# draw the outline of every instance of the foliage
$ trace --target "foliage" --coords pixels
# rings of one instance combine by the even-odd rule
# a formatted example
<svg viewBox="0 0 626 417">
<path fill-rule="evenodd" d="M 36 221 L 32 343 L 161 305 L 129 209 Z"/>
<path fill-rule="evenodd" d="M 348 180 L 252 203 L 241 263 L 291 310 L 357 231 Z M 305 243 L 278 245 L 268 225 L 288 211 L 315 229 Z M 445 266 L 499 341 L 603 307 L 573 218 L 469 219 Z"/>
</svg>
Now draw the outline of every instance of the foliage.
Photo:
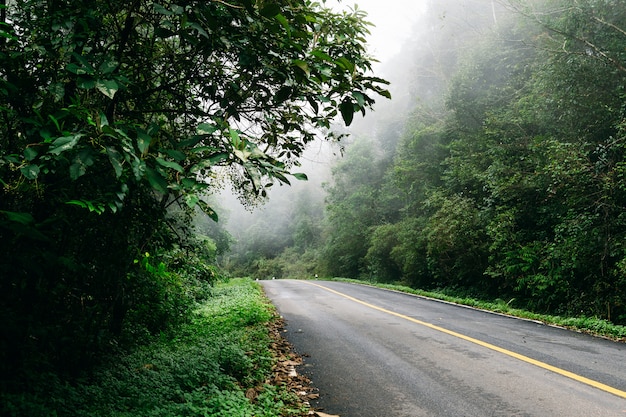
<svg viewBox="0 0 626 417">
<path fill-rule="evenodd" d="M 374 276 L 381 282 L 393 282 L 400 274 L 400 268 L 398 264 L 392 256 L 392 252 L 398 245 L 398 226 L 391 224 L 385 224 L 373 228 L 373 231 L 371 235 L 368 249 L 364 259 L 368 266 L 370 276 Z"/>
<path fill-rule="evenodd" d="M 353 143 L 349 148 L 351 150 L 346 159 L 336 166 L 333 173 L 335 182 L 328 188 L 327 209 L 327 227 L 333 231 L 325 242 L 321 259 L 321 269 L 328 275 L 346 276 L 355 278 L 362 274 L 367 274 L 363 259 L 366 255 L 373 226 L 385 218 L 386 214 L 378 205 L 383 174 L 386 163 L 385 159 L 374 150 L 372 142 L 363 140 Z"/>
<path fill-rule="evenodd" d="M 430 218 L 428 223 L 423 231 L 426 235 L 427 242 L 426 246 L 429 268 L 433 272 L 434 282 L 437 287 L 449 287 L 474 285 L 478 287 L 485 287 L 482 277 L 486 264 L 487 252 L 485 243 L 486 238 L 479 212 L 474 205 L 472 200 L 458 195 L 443 198 L 433 195 L 430 200 L 439 207 Z"/>
<path fill-rule="evenodd" d="M 33 372 L 52 372 L 59 367 L 76 374 L 103 354 L 169 328 L 183 321 L 193 302 L 216 277 L 216 269 L 208 267 L 229 244 L 223 233 L 194 241 L 188 215 L 198 208 L 215 221 L 218 215 L 203 197 L 229 180 L 244 198 L 262 198 L 273 183 L 307 178 L 293 169 L 306 144 L 339 115 L 349 125 L 356 112 L 365 113 L 374 102 L 373 95 L 388 97 L 384 81 L 371 75 L 371 60 L 365 52 L 364 38 L 368 27 L 360 10 L 338 15 L 310 0 L 259 2 L 244 0 L 229 2 L 66 1 L 20 0 L 0 4 L 0 256 L 2 332 L 5 337 L 0 348 L 2 389 L 22 390 Z"/>
<path fill-rule="evenodd" d="M 262 385 L 271 371 L 273 359 L 269 350 L 270 342 L 266 327 L 275 316 L 273 309 L 263 297 L 258 286 L 249 280 L 233 280 L 213 287 L 212 295 L 194 314 L 193 322 L 173 333 L 170 338 L 153 339 L 150 344 L 98 367 L 89 377 L 71 383 L 55 374 L 41 374 L 35 384 L 19 395 L 2 391 L 0 414 L 10 416 L 52 415 L 65 416 L 198 416 L 263 416 L 270 417 L 300 415 L 292 394 L 283 387 Z M 245 395 L 245 390 L 257 386 L 264 386 L 256 400 L 251 402 Z"/>
<path fill-rule="evenodd" d="M 497 24 L 494 31 L 468 41 L 467 48 L 458 51 L 458 68 L 448 85 L 446 118 L 429 119 L 421 106 L 407 124 L 405 136 L 398 146 L 392 177 L 405 202 L 402 221 L 375 224 L 366 258 L 378 273 L 373 278 L 385 282 L 396 273 L 396 279 L 425 288 L 454 288 L 512 299 L 536 311 L 600 317 L 621 323 L 624 318 L 621 261 L 623 257 L 624 220 L 621 210 L 625 201 L 622 187 L 624 98 L 623 46 L 626 42 L 624 13 L 612 13 L 610 4 L 588 1 L 577 2 L 574 8 L 567 2 L 509 2 L 519 14 L 508 16 L 508 25 Z M 402 268 L 403 261 L 413 268 Z"/>
</svg>

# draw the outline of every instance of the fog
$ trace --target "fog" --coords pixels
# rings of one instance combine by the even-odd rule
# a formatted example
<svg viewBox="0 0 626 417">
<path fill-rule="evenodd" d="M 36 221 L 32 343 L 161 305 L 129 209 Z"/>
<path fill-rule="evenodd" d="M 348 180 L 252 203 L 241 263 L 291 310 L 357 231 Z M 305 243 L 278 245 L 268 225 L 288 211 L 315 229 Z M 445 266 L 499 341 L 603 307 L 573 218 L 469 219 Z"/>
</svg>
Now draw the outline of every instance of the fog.
<svg viewBox="0 0 626 417">
<path fill-rule="evenodd" d="M 242 252 L 253 241 L 262 240 L 268 255 L 292 244 L 290 237 L 297 210 L 308 210 L 316 222 L 322 222 L 325 197 L 324 185 L 332 181 L 332 168 L 352 142 L 358 140 L 370 142 L 384 153 L 393 153 L 399 137 L 401 136 L 409 114 L 423 106 L 426 112 L 443 106 L 442 86 L 447 80 L 455 63 L 451 53 L 471 33 L 475 35 L 498 24 L 499 6 L 492 0 L 391 0 L 384 2 L 377 0 L 356 0 L 357 6 L 350 2 L 327 1 L 326 5 L 337 10 L 347 10 L 356 7 L 368 13 L 367 20 L 373 23 L 368 41 L 368 52 L 379 61 L 374 64 L 374 75 L 390 80 L 391 101 L 379 96 L 372 112 L 368 112 L 364 118 L 357 114 L 353 123 L 348 129 L 338 122 L 332 130 L 350 135 L 339 144 L 320 140 L 310 144 L 301 160 L 301 167 L 294 167 L 293 172 L 304 172 L 308 177 L 308 181 L 293 180 L 291 186 L 272 186 L 265 203 L 246 208 L 228 189 L 215 197 L 222 225 L 234 238 L 233 250 Z"/>
</svg>

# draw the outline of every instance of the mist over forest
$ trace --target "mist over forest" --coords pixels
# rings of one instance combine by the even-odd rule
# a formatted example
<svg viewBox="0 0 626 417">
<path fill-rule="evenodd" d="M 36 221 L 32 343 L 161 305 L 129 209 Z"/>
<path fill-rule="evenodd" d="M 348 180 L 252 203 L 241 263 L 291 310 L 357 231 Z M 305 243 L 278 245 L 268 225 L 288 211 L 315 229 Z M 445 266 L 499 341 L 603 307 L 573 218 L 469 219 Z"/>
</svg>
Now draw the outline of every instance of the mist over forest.
<svg viewBox="0 0 626 417">
<path fill-rule="evenodd" d="M 166 402 L 171 414 L 229 415 L 235 399 L 243 415 L 257 415 L 256 408 L 282 403 L 284 386 L 255 392 L 266 399 L 254 405 L 247 388 L 264 387 L 273 369 L 269 345 L 247 331 L 265 333 L 274 316 L 253 279 L 334 277 L 395 284 L 586 321 L 594 328 L 626 326 L 626 0 L 417 0 L 398 7 L 377 0 L 372 21 L 383 22 L 370 51 L 385 58 L 377 63 L 367 50 L 365 12 L 338 1 L 278 0 L 47 1 L 27 0 L 0 2 L 0 415 L 156 415 Z M 133 384 L 145 376 L 145 389 Z M 149 350 L 162 360 L 153 363 Z"/>
<path fill-rule="evenodd" d="M 373 112 L 366 117 L 357 117 L 351 126 L 347 127 L 338 121 L 331 129 L 350 135 L 337 142 L 317 141 L 311 144 L 301 160 L 302 166 L 298 170 L 307 174 L 308 181 L 295 181 L 289 186 L 279 186 L 271 189 L 267 197 L 252 203 L 239 199 L 227 185 L 221 194 L 214 196 L 213 203 L 220 213 L 220 226 L 204 224 L 215 233 L 217 228 L 231 237 L 228 251 L 221 261 L 227 269 L 234 268 L 233 274 L 257 274 L 255 268 L 247 269 L 247 264 L 263 264 L 266 260 L 275 258 L 284 250 L 293 246 L 297 225 L 303 218 L 316 224 L 321 240 L 328 187 L 333 181 L 332 170 L 343 162 L 356 142 L 364 142 L 362 146 L 371 148 L 376 158 L 392 158 L 413 109 L 420 106 L 435 108 L 443 105 L 446 93 L 441 86 L 444 66 L 455 63 L 442 61 L 447 54 L 454 54 L 454 61 L 463 48 L 459 44 L 468 32 L 479 38 L 484 31 L 492 31 L 493 1 L 424 2 L 426 11 L 413 19 L 417 22 L 404 30 L 409 32 L 408 39 L 393 47 L 401 50 L 389 59 L 376 65 L 376 74 L 389 81 L 392 100 L 378 100 Z M 270 270 L 261 272 L 262 277 L 283 276 L 282 270 Z M 308 277 L 315 274 L 316 264 L 309 264 L 309 270 L 299 271 Z M 486 17 L 487 21 L 484 27 L 480 24 Z M 498 13 L 505 13 L 498 4 Z M 307 206 L 306 214 L 299 211 Z"/>
<path fill-rule="evenodd" d="M 515 305 L 543 312 L 596 316 L 621 323 L 626 322 L 626 234 L 624 168 L 624 78 L 626 74 L 626 8 L 621 1 L 427 1 L 425 13 L 417 17 L 411 35 L 396 56 L 378 66 L 377 74 L 391 81 L 392 101 L 377 101 L 374 112 L 355 121 L 339 144 L 315 144 L 299 170 L 308 174 L 309 182 L 273 189 L 267 202 L 247 214 L 222 200 L 229 217 L 224 226 L 233 237 L 229 251 L 221 259 L 221 265 L 233 274 L 263 278 L 347 277 L 382 282 L 399 282 L 423 289 L 437 289 L 511 301 Z"/>
</svg>

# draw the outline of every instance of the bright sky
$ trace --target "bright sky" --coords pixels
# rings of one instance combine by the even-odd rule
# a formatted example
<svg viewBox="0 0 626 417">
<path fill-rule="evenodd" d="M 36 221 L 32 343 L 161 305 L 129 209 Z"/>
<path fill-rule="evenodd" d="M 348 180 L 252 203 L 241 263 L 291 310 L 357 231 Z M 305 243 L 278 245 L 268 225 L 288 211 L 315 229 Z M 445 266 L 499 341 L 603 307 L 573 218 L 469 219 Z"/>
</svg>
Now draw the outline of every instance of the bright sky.
<svg viewBox="0 0 626 417">
<path fill-rule="evenodd" d="M 334 8 L 336 7 L 346 9 L 353 7 L 356 2 L 360 10 L 365 10 L 368 14 L 367 20 L 377 25 L 371 29 L 371 35 L 368 43 L 371 53 L 382 63 L 389 59 L 399 52 L 403 43 L 409 38 L 414 24 L 417 19 L 423 12 L 428 0 L 328 0 L 327 5 Z"/>
</svg>

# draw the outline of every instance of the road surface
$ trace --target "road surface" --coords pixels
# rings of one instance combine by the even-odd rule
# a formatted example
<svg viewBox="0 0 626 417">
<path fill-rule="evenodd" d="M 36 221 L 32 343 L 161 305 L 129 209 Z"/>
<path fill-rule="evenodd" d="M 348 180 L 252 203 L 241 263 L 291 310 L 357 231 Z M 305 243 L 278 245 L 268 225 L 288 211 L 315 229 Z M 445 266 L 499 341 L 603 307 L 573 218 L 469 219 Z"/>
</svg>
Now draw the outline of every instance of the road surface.
<svg viewBox="0 0 626 417">
<path fill-rule="evenodd" d="M 346 417 L 493 416 L 565 416 L 569 417 L 616 416 L 626 417 L 626 345 L 554 327 L 400 293 L 340 282 L 273 280 L 262 282 L 266 293 L 286 320 L 286 337 L 304 357 L 304 366 L 299 369 L 309 376 L 320 391 L 320 399 L 314 406 L 321 407 L 325 413 Z"/>
</svg>

